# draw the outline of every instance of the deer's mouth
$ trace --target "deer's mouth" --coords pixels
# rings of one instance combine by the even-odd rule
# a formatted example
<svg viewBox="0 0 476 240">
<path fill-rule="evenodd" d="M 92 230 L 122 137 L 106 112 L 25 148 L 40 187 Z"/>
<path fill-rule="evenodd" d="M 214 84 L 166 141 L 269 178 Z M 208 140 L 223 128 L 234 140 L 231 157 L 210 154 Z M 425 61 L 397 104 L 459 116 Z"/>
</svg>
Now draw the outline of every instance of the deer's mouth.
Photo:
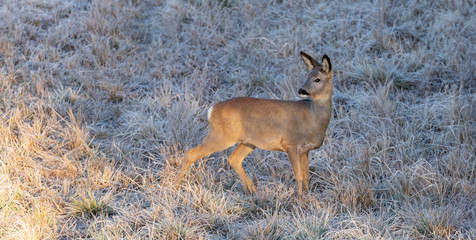
<svg viewBox="0 0 476 240">
<path fill-rule="evenodd" d="M 298 90 L 298 94 L 303 97 L 308 97 L 310 94 L 305 90 L 301 88 L 301 89 Z"/>
</svg>

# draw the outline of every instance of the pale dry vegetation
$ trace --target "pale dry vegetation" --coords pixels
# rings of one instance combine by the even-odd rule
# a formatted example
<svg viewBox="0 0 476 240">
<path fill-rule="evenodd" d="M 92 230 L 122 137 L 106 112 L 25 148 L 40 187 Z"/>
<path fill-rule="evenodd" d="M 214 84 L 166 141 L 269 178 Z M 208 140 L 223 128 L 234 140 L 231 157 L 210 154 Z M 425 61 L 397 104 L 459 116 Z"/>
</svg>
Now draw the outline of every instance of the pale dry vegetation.
<svg viewBox="0 0 476 240">
<path fill-rule="evenodd" d="M 0 239 L 298 239 L 476 239 L 476 161 L 475 157 L 476 91 L 476 4 L 473 0 L 401 1 L 248 1 L 192 0 L 188 1 L 142 0 L 0 0 Z M 310 193 L 296 198 L 291 165 L 283 153 L 256 150 L 245 160 L 244 168 L 258 185 L 257 195 L 246 194 L 227 161 L 231 150 L 213 154 L 194 165 L 177 192 L 169 185 L 186 151 L 199 143 L 207 132 L 206 111 L 215 102 L 238 96 L 248 96 L 298 100 L 297 91 L 304 80 L 305 68 L 297 54 L 301 49 L 319 58 L 324 52 L 332 58 L 334 69 L 334 112 L 323 147 L 310 153 Z"/>
</svg>

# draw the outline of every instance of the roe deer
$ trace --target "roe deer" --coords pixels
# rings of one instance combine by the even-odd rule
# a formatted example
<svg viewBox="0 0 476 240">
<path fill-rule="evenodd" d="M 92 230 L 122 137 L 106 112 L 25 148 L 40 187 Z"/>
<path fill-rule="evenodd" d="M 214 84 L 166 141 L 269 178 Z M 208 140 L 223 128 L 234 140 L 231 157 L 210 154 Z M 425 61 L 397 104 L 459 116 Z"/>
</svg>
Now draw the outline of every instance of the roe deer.
<svg viewBox="0 0 476 240">
<path fill-rule="evenodd" d="M 210 127 L 209 133 L 202 143 L 188 152 L 182 164 L 175 182 L 176 189 L 178 188 L 182 179 L 191 165 L 199 159 L 215 152 L 223 150 L 237 143 L 237 149 L 229 156 L 229 162 L 242 181 L 246 190 L 252 193 L 256 191 L 255 186 L 246 174 L 242 166 L 243 159 L 256 147 L 268 150 L 282 151 L 288 154 L 294 173 L 298 194 L 302 194 L 303 188 L 307 193 L 308 189 L 309 163 L 308 158 L 308 151 L 318 148 L 322 145 L 331 116 L 333 82 L 332 84 L 332 69 L 331 62 L 327 55 L 324 55 L 320 65 L 314 58 L 303 52 L 299 52 L 309 72 L 306 81 L 303 86 L 298 92 L 300 96 L 309 98 L 298 101 L 291 101 L 240 97 L 217 103 L 208 110 L 208 116 Z"/>
</svg>

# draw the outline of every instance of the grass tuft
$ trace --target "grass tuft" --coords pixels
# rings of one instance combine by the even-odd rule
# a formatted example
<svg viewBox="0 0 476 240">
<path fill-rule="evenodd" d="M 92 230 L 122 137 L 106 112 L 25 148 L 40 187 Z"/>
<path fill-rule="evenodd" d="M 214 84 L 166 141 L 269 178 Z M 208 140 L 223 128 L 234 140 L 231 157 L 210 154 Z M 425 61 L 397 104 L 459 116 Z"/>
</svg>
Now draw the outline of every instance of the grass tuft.
<svg viewBox="0 0 476 240">
<path fill-rule="evenodd" d="M 71 211 L 73 214 L 88 218 L 100 216 L 109 216 L 115 214 L 115 212 L 109 204 L 109 199 L 107 196 L 102 198 L 98 198 L 92 192 L 88 192 L 86 196 L 81 197 L 77 199 L 74 199 L 71 205 Z"/>
<path fill-rule="evenodd" d="M 193 226 L 188 226 L 183 222 L 179 220 L 167 221 L 169 220 L 164 220 L 158 224 L 153 226 L 152 232 L 149 237 L 153 239 L 166 239 L 175 240 L 196 239 L 201 239 L 199 229 Z"/>
<path fill-rule="evenodd" d="M 283 227 L 283 223 L 275 216 L 273 216 L 273 217 L 265 219 L 257 223 L 254 223 L 250 226 L 248 226 L 248 232 L 245 238 L 246 239 L 252 239 L 275 240 L 279 240 L 284 238 L 284 234 L 285 234 Z"/>
</svg>

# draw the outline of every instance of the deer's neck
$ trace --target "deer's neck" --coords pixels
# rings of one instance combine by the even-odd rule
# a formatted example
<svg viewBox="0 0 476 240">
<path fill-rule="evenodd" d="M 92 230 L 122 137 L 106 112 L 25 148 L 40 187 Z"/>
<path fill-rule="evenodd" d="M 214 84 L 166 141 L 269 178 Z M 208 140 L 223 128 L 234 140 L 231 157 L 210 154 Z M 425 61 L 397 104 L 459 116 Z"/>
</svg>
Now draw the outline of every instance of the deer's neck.
<svg viewBox="0 0 476 240">
<path fill-rule="evenodd" d="M 313 119 L 314 123 L 318 125 L 316 129 L 316 130 L 321 131 L 324 129 L 327 129 L 328 124 L 331 118 L 332 110 L 332 89 L 329 94 L 323 95 L 316 99 L 312 99 L 311 103 L 310 104 L 310 112 L 309 116 Z"/>
<path fill-rule="evenodd" d="M 316 116 L 320 116 L 324 117 L 330 115 L 332 107 L 332 98 L 330 94 L 328 97 L 324 97 L 319 99 L 312 100 L 310 104 L 310 114 Z"/>
</svg>

